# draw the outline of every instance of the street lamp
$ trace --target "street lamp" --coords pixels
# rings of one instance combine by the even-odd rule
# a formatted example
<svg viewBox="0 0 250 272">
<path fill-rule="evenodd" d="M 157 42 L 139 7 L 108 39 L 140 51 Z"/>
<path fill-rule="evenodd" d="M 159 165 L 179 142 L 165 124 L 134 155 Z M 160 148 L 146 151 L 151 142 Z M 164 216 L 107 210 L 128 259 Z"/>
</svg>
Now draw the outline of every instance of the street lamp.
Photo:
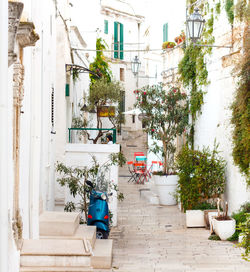
<svg viewBox="0 0 250 272">
<path fill-rule="evenodd" d="M 190 39 L 195 43 L 199 39 L 200 39 L 203 29 L 205 22 L 205 18 L 204 20 L 202 16 L 199 12 L 199 9 L 197 8 L 196 7 L 194 13 L 190 15 L 190 16 L 187 20 L 187 26 Z"/>
<path fill-rule="evenodd" d="M 138 57 L 139 56 L 134 56 L 136 57 L 132 60 L 131 64 L 131 68 L 134 75 L 134 76 L 138 75 L 139 70 L 141 65 L 141 63 Z"/>
</svg>

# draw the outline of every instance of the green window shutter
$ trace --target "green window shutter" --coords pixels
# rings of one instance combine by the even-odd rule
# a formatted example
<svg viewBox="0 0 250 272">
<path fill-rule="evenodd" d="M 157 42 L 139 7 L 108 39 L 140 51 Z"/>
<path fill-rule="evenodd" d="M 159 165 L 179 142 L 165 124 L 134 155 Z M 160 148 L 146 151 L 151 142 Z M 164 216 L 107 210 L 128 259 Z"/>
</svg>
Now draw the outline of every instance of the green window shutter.
<svg viewBox="0 0 250 272">
<path fill-rule="evenodd" d="M 163 42 L 168 41 L 168 23 L 167 23 L 163 25 Z"/>
<path fill-rule="evenodd" d="M 104 33 L 107 34 L 108 34 L 108 20 L 104 20 Z"/>
<path fill-rule="evenodd" d="M 116 22 L 114 22 L 114 52 L 115 50 L 114 54 L 114 58 L 116 58 L 117 60 L 118 56 L 118 23 Z"/>
<path fill-rule="evenodd" d="M 120 24 L 120 59 L 123 59 L 124 58 L 124 54 L 123 49 L 124 51 L 123 47 L 124 48 L 123 40 L 124 42 L 123 32 L 124 34 L 123 28 L 123 24 Z"/>
<path fill-rule="evenodd" d="M 65 95 L 67 98 L 68 96 L 69 98 L 70 92 L 69 84 L 66 84 L 65 87 Z"/>
</svg>

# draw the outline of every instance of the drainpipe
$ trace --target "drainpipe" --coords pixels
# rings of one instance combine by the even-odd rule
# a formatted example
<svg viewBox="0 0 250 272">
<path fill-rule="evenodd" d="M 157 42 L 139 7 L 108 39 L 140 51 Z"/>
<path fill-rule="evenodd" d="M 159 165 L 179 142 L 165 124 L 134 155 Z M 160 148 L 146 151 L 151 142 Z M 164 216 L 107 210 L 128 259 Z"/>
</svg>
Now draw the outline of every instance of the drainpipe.
<svg viewBox="0 0 250 272">
<path fill-rule="evenodd" d="M 8 0 L 0 0 L 0 31 L 1 35 L 0 46 L 0 109 L 0 122 L 1 126 L 0 133 L 0 196 L 0 250 L 0 271 L 8 271 L 8 184 L 10 184 L 9 175 L 9 169 L 10 167 L 8 159 L 10 158 L 9 154 L 10 150 L 8 150 L 8 134 L 11 128 L 12 123 L 8 123 L 8 115 L 9 111 L 8 104 L 9 97 L 13 93 L 8 91 Z"/>
</svg>

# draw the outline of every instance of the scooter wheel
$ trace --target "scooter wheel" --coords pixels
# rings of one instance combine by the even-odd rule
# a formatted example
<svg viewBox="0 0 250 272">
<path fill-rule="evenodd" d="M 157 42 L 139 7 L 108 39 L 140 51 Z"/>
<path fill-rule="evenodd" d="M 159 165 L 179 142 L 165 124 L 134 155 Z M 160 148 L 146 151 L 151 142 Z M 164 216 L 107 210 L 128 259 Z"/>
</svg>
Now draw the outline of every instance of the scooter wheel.
<svg viewBox="0 0 250 272">
<path fill-rule="evenodd" d="M 109 233 L 108 232 L 101 229 L 98 229 L 97 227 L 96 234 L 96 238 L 99 239 L 108 239 Z"/>
</svg>

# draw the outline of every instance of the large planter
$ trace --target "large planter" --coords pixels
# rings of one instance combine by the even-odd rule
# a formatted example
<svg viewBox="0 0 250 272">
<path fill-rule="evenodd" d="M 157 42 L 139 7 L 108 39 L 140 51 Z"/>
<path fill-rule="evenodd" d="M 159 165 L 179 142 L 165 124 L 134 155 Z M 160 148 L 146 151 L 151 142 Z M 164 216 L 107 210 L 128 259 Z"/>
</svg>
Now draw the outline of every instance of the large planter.
<svg viewBox="0 0 250 272">
<path fill-rule="evenodd" d="M 217 220 L 215 217 L 213 220 L 213 228 L 215 232 L 220 238 L 222 240 L 226 240 L 229 238 L 234 234 L 235 230 L 236 223 L 234 219 L 231 218 L 230 220 Z"/>
<path fill-rule="evenodd" d="M 186 226 L 189 227 L 205 227 L 204 212 L 201 210 L 187 210 L 186 213 Z"/>
<path fill-rule="evenodd" d="M 164 176 L 154 175 L 154 179 L 156 188 L 156 191 L 159 197 L 160 204 L 163 205 L 175 205 L 177 204 L 175 196 L 177 187 L 178 176 L 176 175 L 172 175 Z"/>
</svg>

